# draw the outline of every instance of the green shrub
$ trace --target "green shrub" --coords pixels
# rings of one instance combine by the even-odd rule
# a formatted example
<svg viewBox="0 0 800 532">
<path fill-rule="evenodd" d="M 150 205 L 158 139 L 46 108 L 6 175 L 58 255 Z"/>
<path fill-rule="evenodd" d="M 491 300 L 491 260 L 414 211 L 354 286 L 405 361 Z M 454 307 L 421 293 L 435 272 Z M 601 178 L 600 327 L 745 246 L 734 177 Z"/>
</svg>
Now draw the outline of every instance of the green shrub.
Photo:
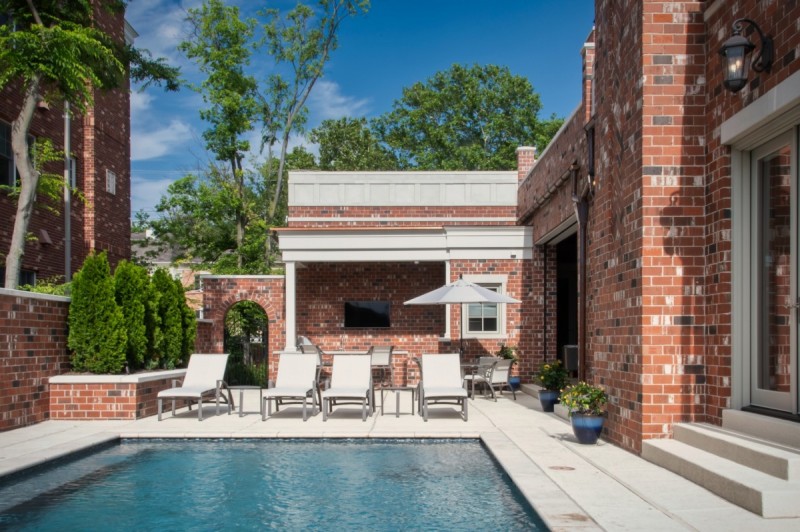
<svg viewBox="0 0 800 532">
<path fill-rule="evenodd" d="M 181 356 L 183 361 L 187 361 L 192 352 L 194 352 L 197 328 L 197 322 L 194 310 L 186 304 L 185 289 L 179 280 L 175 280 L 177 290 L 180 295 L 180 306 L 182 321 L 182 337 Z"/>
<path fill-rule="evenodd" d="M 179 290 L 167 271 L 159 268 L 153 275 L 151 281 L 158 296 L 156 304 L 160 337 L 155 344 L 154 359 L 157 367 L 171 369 L 180 365 L 182 359 L 183 339 L 183 319 L 182 315 L 183 295 Z"/>
<path fill-rule="evenodd" d="M 145 322 L 145 306 L 147 302 L 147 289 L 150 281 L 146 269 L 127 261 L 123 261 L 118 264 L 114 276 L 115 296 L 117 304 L 122 308 L 127 337 L 126 354 L 128 367 L 132 370 L 143 368 L 147 349 L 147 340 Z"/>
<path fill-rule="evenodd" d="M 545 390 L 561 391 L 566 385 L 568 381 L 568 373 L 559 360 L 547 363 L 543 363 L 538 372 L 537 377 Z"/>
<path fill-rule="evenodd" d="M 64 276 L 56 276 L 50 278 L 38 279 L 35 285 L 22 285 L 18 287 L 21 290 L 44 294 L 60 296 L 70 296 L 71 283 L 60 283 Z"/>
<path fill-rule="evenodd" d="M 115 301 L 114 282 L 110 274 L 110 269 L 105 253 L 90 255 L 85 261 L 80 271 L 75 274 L 72 284 L 71 300 L 68 319 L 69 327 L 68 345 L 72 353 L 71 361 L 74 371 L 88 371 L 94 373 L 121 373 L 125 366 L 126 357 L 125 352 L 127 341 L 122 311 Z"/>
</svg>

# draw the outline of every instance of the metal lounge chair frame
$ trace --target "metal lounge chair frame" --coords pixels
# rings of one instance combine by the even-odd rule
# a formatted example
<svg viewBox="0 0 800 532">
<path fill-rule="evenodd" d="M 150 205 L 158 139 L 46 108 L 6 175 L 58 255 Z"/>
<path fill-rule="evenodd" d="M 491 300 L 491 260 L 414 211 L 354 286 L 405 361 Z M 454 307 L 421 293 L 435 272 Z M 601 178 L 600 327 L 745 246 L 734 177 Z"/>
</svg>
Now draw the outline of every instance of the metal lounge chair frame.
<svg viewBox="0 0 800 532">
<path fill-rule="evenodd" d="M 330 388 L 322 392 L 323 421 L 327 421 L 328 414 L 335 404 L 362 404 L 362 421 L 366 421 L 368 412 L 370 418 L 373 414 L 374 394 L 372 384 L 372 377 L 371 354 L 363 355 L 334 355 L 333 362 Z"/>
<path fill-rule="evenodd" d="M 468 419 L 468 394 L 462 385 L 460 356 L 457 352 L 450 354 L 422 354 L 421 360 L 422 374 L 421 398 L 424 420 L 428 422 L 428 404 L 452 404 L 461 406 L 461 416 L 466 423 Z"/>
<path fill-rule="evenodd" d="M 216 405 L 216 414 L 219 415 L 220 399 L 227 403 L 229 416 L 233 405 L 233 399 L 227 385 L 223 379 L 228 358 L 228 354 L 192 354 L 182 384 L 178 386 L 178 379 L 173 380 L 173 387 L 159 392 L 157 396 L 158 410 L 158 420 L 162 421 L 163 399 L 172 399 L 172 415 L 175 415 L 176 399 L 182 399 L 186 401 L 190 411 L 192 402 L 198 402 L 198 420 L 203 421 L 202 408 L 203 399 L 213 395 Z M 228 392 L 226 397 L 223 390 Z"/>
<path fill-rule="evenodd" d="M 304 354 L 282 353 L 279 358 L 278 373 L 275 386 L 264 391 L 262 410 L 262 420 L 264 421 L 272 415 L 272 401 L 274 400 L 276 413 L 280 404 L 291 404 L 287 399 L 302 405 L 304 423 L 308 419 L 307 410 L 308 397 L 311 396 L 312 408 L 312 416 L 317 412 L 318 374 L 318 356 L 314 354 Z"/>
</svg>

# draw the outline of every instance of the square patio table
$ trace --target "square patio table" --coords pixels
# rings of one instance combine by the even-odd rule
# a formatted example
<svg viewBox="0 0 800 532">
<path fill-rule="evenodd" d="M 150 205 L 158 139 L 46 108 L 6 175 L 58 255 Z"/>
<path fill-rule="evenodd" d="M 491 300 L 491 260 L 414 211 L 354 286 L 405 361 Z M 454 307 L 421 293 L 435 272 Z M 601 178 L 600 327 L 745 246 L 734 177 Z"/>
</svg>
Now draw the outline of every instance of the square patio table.
<svg viewBox="0 0 800 532">
<path fill-rule="evenodd" d="M 395 417 L 399 417 L 400 409 L 400 391 L 411 391 L 411 414 L 414 415 L 415 411 L 415 405 L 417 386 L 388 386 L 386 387 L 381 387 L 381 415 L 384 415 L 385 398 L 386 392 L 393 391 L 395 392 L 395 397 L 396 401 L 395 408 Z"/>
<path fill-rule="evenodd" d="M 263 393 L 263 389 L 261 386 L 244 385 L 240 386 L 232 386 L 228 388 L 231 390 L 239 390 L 239 417 L 244 417 L 244 411 L 243 396 L 245 390 L 259 390 L 259 406 L 260 404 L 259 412 L 263 418 L 264 411 Z"/>
</svg>

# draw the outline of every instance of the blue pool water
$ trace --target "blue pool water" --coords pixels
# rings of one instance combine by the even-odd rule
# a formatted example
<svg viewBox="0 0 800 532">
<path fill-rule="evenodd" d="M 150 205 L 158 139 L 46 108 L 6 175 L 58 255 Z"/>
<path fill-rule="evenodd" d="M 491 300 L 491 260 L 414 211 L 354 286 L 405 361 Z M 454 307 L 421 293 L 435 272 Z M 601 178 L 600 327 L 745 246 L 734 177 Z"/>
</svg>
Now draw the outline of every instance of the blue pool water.
<svg viewBox="0 0 800 532">
<path fill-rule="evenodd" d="M 81 458 L 0 482 L 0 528 L 18 530 L 264 530 L 537 530 L 547 529 L 478 441 L 360 440 L 140 440 L 127 440 Z"/>
</svg>

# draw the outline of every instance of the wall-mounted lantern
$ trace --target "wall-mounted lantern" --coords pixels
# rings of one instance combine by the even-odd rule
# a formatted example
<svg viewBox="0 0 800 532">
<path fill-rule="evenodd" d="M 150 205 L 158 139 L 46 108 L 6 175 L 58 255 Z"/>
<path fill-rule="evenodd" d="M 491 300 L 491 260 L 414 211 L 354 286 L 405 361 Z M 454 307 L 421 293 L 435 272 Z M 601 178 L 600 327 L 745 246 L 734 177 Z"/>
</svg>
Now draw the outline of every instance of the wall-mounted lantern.
<svg viewBox="0 0 800 532">
<path fill-rule="evenodd" d="M 760 39 L 760 49 L 752 59 L 752 69 L 757 72 L 769 72 L 773 61 L 774 47 L 772 38 L 764 34 L 758 25 L 752 19 L 740 18 L 733 23 L 733 35 L 724 42 L 719 52 L 724 57 L 724 86 L 734 94 L 743 88 L 747 83 L 750 60 L 749 54 L 757 47 L 746 38 L 741 35 L 744 23 L 750 24 L 758 34 Z"/>
</svg>

